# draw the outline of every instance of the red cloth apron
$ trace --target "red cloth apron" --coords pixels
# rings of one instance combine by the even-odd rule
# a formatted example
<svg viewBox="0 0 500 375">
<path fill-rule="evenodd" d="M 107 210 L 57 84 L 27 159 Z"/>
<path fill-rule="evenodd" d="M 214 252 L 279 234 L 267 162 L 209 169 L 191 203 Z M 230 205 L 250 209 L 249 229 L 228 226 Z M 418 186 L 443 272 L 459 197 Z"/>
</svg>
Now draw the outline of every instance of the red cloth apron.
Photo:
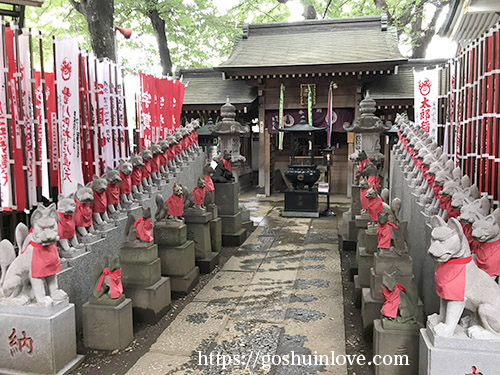
<svg viewBox="0 0 500 375">
<path fill-rule="evenodd" d="M 133 167 L 132 175 L 131 176 L 131 180 L 132 186 L 137 186 L 142 184 L 142 167 Z"/>
<path fill-rule="evenodd" d="M 452 208 L 451 204 L 450 202 L 450 206 L 447 212 L 448 219 L 453 218 L 458 218 L 460 215 L 460 211 L 461 210 Z"/>
<path fill-rule="evenodd" d="M 144 164 L 145 164 L 142 168 L 142 178 L 149 178 L 151 175 L 152 168 L 151 165 L 151 160 L 143 160 Z"/>
<path fill-rule="evenodd" d="M 127 175 L 123 173 L 120 173 L 121 180 L 120 185 L 120 194 L 127 194 L 131 193 L 132 188 L 132 181 L 131 174 Z"/>
<path fill-rule="evenodd" d="M 230 160 L 225 160 L 227 159 L 222 158 L 223 164 L 225 168 L 232 172 L 232 169 Z"/>
<path fill-rule="evenodd" d="M 194 195 L 194 203 L 200 205 L 201 205 L 204 203 L 205 195 L 205 188 L 195 187 L 192 192 L 192 195 Z"/>
<path fill-rule="evenodd" d="M 76 227 L 89 227 L 93 223 L 91 202 L 87 203 L 82 203 L 76 200 L 76 207 L 74 217 L 75 215 L 75 223 Z"/>
<path fill-rule="evenodd" d="M 143 219 L 145 218 L 143 217 L 139 217 L 134 224 L 134 228 L 136 228 L 137 236 L 137 238 L 143 241 L 148 242 L 150 242 L 154 239 L 151 235 L 153 229 L 152 218 Z"/>
<path fill-rule="evenodd" d="M 181 146 L 178 144 L 173 146 L 173 151 L 175 156 L 180 155 L 180 154 L 182 150 L 181 151 Z"/>
<path fill-rule="evenodd" d="M 58 227 L 58 234 L 61 240 L 62 239 L 68 239 L 72 238 L 75 234 L 76 231 L 75 226 L 75 215 L 73 214 L 64 214 L 60 212 L 58 212 L 59 216 Z"/>
<path fill-rule="evenodd" d="M 104 269 L 97 286 L 97 291 L 100 291 L 106 275 L 108 276 L 108 281 L 110 289 L 110 295 L 111 299 L 116 299 L 120 297 L 123 293 L 123 287 L 121 279 L 121 269 L 116 270 L 111 272 L 108 267 L 104 268 Z"/>
<path fill-rule="evenodd" d="M 93 193 L 94 198 L 93 205 L 93 212 L 96 213 L 102 213 L 106 212 L 107 206 L 106 190 L 105 192 L 100 193 L 94 190 Z"/>
<path fill-rule="evenodd" d="M 476 253 L 477 249 L 480 247 L 480 243 L 472 238 L 472 225 L 468 223 L 466 223 L 460 222 L 463 229 L 465 235 L 468 241 L 471 252 L 472 253 Z"/>
<path fill-rule="evenodd" d="M 397 316 L 400 298 L 400 291 L 406 292 L 405 288 L 401 284 L 397 283 L 396 284 L 392 291 L 387 288 L 382 286 L 383 306 L 380 313 L 384 316 L 395 319 Z"/>
<path fill-rule="evenodd" d="M 440 208 L 448 212 L 451 208 L 451 204 L 452 198 L 448 196 L 438 195 L 438 198 L 440 202 Z"/>
<path fill-rule="evenodd" d="M 378 224 L 377 234 L 378 236 L 378 248 L 385 249 L 390 249 L 391 243 L 391 228 L 397 228 L 397 226 L 392 223 L 388 222 L 384 225 Z"/>
<path fill-rule="evenodd" d="M 360 198 L 362 209 L 367 210 L 368 210 L 368 200 L 366 197 L 366 193 L 368 189 L 360 189 Z"/>
<path fill-rule="evenodd" d="M 439 194 L 443 188 L 443 186 L 436 185 L 433 181 L 433 186 L 432 186 L 435 198 L 438 199 L 439 199 L 440 195 Z"/>
<path fill-rule="evenodd" d="M 492 242 L 479 242 L 479 246 L 476 250 L 476 258 L 478 267 L 487 273 L 491 276 L 500 276 L 500 239 Z"/>
<path fill-rule="evenodd" d="M 204 178 L 205 183 L 205 187 L 206 191 L 214 191 L 215 189 L 213 181 L 211 177 L 207 175 L 205 175 Z"/>
<path fill-rule="evenodd" d="M 380 187 L 379 178 L 375 176 L 369 176 L 368 179 L 368 183 L 372 186 L 376 186 L 374 187 L 378 188 Z"/>
<path fill-rule="evenodd" d="M 151 172 L 153 172 L 158 173 L 160 170 L 161 159 L 161 155 L 155 155 L 154 154 L 153 159 L 151 162 Z"/>
<path fill-rule="evenodd" d="M 170 161 L 174 159 L 175 155 L 174 151 L 173 146 L 170 146 L 165 152 L 165 154 L 167 158 L 168 161 Z"/>
<path fill-rule="evenodd" d="M 183 214 L 183 199 L 182 195 L 178 195 L 172 194 L 167 201 L 165 205 L 168 206 L 168 215 L 176 217 L 182 216 Z"/>
<path fill-rule="evenodd" d="M 383 211 L 382 210 L 382 206 L 383 200 L 379 197 L 376 198 L 368 199 L 368 212 L 372 221 L 378 221 L 378 213 Z"/>
<path fill-rule="evenodd" d="M 32 277 L 40 278 L 55 275 L 61 270 L 59 256 L 56 243 L 44 246 L 33 241 L 30 241 L 22 253 L 24 253 L 29 245 L 33 246 L 33 253 L 31 263 L 31 273 Z"/>
<path fill-rule="evenodd" d="M 466 265 L 472 260 L 472 256 L 465 258 L 454 258 L 444 263 L 440 261 L 435 270 L 436 293 L 442 298 L 448 300 L 463 301 L 465 294 L 466 270 Z"/>
<path fill-rule="evenodd" d="M 119 185 L 117 184 L 108 184 L 107 187 L 106 192 L 107 204 L 114 205 L 119 203 L 119 198 L 120 192 Z"/>
<path fill-rule="evenodd" d="M 160 155 L 160 165 L 163 166 L 167 165 L 168 161 L 166 153 L 166 150 L 164 153 Z"/>
</svg>

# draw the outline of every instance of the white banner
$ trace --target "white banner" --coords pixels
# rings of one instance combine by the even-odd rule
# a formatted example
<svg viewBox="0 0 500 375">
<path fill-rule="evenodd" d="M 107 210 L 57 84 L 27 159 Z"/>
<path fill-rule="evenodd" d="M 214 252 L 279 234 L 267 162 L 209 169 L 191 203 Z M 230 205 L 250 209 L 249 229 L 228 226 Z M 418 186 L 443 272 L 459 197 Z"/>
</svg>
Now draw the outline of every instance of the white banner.
<svg viewBox="0 0 500 375">
<path fill-rule="evenodd" d="M 427 69 L 422 71 L 414 71 L 414 95 L 415 123 L 427 132 L 434 141 L 437 141 L 438 105 L 439 84 L 438 75 L 438 69 Z"/>
<path fill-rule="evenodd" d="M 31 72 L 29 50 L 29 37 L 26 30 L 19 37 L 19 57 L 21 77 L 22 100 L 24 128 L 24 143 L 26 160 L 25 161 L 27 169 L 27 180 L 29 204 L 28 208 L 37 205 L 36 181 L 37 173 L 35 153 L 35 131 L 31 79 Z"/>
<path fill-rule="evenodd" d="M 101 142 L 102 156 L 104 167 L 104 171 L 108 166 L 114 168 L 113 151 L 112 123 L 111 108 L 110 85 L 110 63 L 106 61 L 102 62 L 98 62 L 97 76 L 98 88 L 99 112 L 99 122 Z"/>
<path fill-rule="evenodd" d="M 4 64 L 3 57 L 0 56 L 0 202 L 2 208 L 12 208 L 13 204 L 13 200 L 11 182 L 9 148 L 9 142 L 8 137 L 9 133 L 8 128 L 8 124 L 6 116 L 5 77 L 4 70 Z M 3 41 L 2 28 L 0 28 L 0 51 L 3 51 Z"/>
<path fill-rule="evenodd" d="M 126 133 L 125 131 L 126 127 L 125 100 L 123 84 L 123 72 L 121 67 L 117 67 L 116 73 L 117 75 L 116 79 L 117 85 L 117 108 L 118 116 L 119 136 L 120 148 L 121 152 L 120 157 L 125 160 L 128 156 L 128 152 L 126 148 Z"/>
<path fill-rule="evenodd" d="M 46 131 L 46 125 L 44 109 L 43 92 L 43 87 L 40 81 L 40 85 L 35 89 L 36 101 L 36 113 L 38 122 L 37 127 L 37 131 L 38 143 L 37 145 L 38 153 L 41 157 L 41 172 L 42 194 L 45 198 L 49 199 L 50 197 L 49 179 L 48 172 L 48 155 L 47 148 L 48 150 Z"/>
<path fill-rule="evenodd" d="M 88 74 L 89 78 L 90 102 L 90 108 L 92 115 L 92 121 L 91 126 L 94 158 L 94 169 L 99 176 L 101 175 L 100 166 L 100 159 L 99 152 L 100 148 L 99 143 L 99 123 L 97 115 L 97 102 L 96 95 L 97 91 L 96 74 L 96 60 L 92 54 L 88 56 L 88 64 L 89 70 Z"/>
<path fill-rule="evenodd" d="M 59 40 L 55 42 L 56 53 L 55 54 L 58 113 L 60 158 L 61 168 L 60 167 L 61 193 L 64 195 L 68 195 L 76 191 L 78 183 L 84 184 L 82 169 L 81 152 L 79 97 L 79 82 L 78 61 L 79 53 L 76 39 Z"/>
</svg>

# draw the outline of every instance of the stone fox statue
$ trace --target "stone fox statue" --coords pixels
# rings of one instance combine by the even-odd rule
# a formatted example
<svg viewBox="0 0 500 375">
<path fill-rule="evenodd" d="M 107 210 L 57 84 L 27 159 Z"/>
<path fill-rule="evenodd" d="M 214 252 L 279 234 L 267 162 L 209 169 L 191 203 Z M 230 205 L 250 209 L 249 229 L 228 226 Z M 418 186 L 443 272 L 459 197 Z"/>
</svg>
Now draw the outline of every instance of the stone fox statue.
<svg viewBox="0 0 500 375">
<path fill-rule="evenodd" d="M 184 212 L 184 208 L 183 193 L 184 187 L 180 184 L 174 183 L 173 188 L 173 193 L 166 202 L 161 194 L 157 194 L 155 199 L 157 207 L 155 218 L 157 221 L 165 219 L 174 219 L 179 221 L 183 221 L 182 216 Z"/>
<path fill-rule="evenodd" d="M 417 324 L 418 300 L 418 292 L 414 283 L 410 283 L 406 288 L 396 282 L 396 271 L 391 273 L 385 272 L 382 278 L 382 293 L 384 300 L 384 304 L 381 312 L 384 318 L 388 319 L 397 323 L 406 324 Z"/>
<path fill-rule="evenodd" d="M 433 228 L 431 235 L 431 245 L 428 252 L 431 257 L 438 262 L 435 273 L 436 288 L 437 294 L 441 297 L 440 310 L 439 314 L 434 314 L 427 319 L 434 330 L 438 336 L 452 337 L 462 316 L 464 309 L 471 311 L 473 315 L 466 329 L 468 334 L 471 338 L 486 339 L 500 339 L 500 288 L 488 274 L 480 269 L 472 259 L 468 242 L 460 224 L 455 218 L 450 218 L 447 224 L 440 216 L 433 216 L 430 221 Z"/>
<path fill-rule="evenodd" d="M 120 257 L 114 258 L 107 258 L 108 267 L 105 267 L 101 264 L 96 264 L 93 271 L 93 276 L 94 284 L 93 293 L 90 299 L 90 303 L 95 304 L 107 304 L 116 305 L 122 302 L 126 298 L 123 294 L 123 287 L 121 279 L 121 274 Z"/>
<path fill-rule="evenodd" d="M 76 235 L 76 225 L 74 216 L 76 208 L 76 204 L 73 193 L 67 198 L 60 194 L 58 198 L 58 203 L 57 205 L 59 218 L 58 229 L 60 252 L 60 257 L 72 257 L 71 253 L 76 249 L 80 249 L 85 246 L 79 242 Z"/>
<path fill-rule="evenodd" d="M 57 279 L 57 274 L 61 269 L 57 247 L 58 235 L 58 222 L 59 218 L 55 203 L 46 208 L 41 206 L 34 211 L 31 218 L 33 232 L 28 235 L 28 229 L 22 222 L 16 229 L 16 239 L 21 249 L 19 254 L 8 267 L 2 287 L 5 298 L 15 298 L 18 304 L 28 304 L 34 297 L 37 303 L 46 306 L 52 306 L 54 302 L 67 298 L 66 293 L 58 288 Z"/>
<path fill-rule="evenodd" d="M 151 242 L 153 239 L 151 235 L 153 227 L 151 213 L 151 208 L 143 208 L 142 215 L 138 220 L 133 215 L 129 214 L 126 226 L 126 242 L 130 244 L 134 244 L 147 242 Z"/>
</svg>

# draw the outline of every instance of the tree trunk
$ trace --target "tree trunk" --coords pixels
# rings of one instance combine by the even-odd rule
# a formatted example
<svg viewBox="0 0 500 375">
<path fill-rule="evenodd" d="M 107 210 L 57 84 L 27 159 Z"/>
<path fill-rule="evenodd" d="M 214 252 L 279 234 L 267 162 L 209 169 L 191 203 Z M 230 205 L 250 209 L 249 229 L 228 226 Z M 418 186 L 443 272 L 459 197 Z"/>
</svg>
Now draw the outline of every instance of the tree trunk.
<svg viewBox="0 0 500 375">
<path fill-rule="evenodd" d="M 98 59 L 107 58 L 113 61 L 116 61 L 116 55 L 113 22 L 114 24 L 114 0 L 81 0 L 79 3 L 74 0 L 70 0 L 70 3 L 74 6 L 76 10 L 83 14 L 87 22 L 91 40 L 92 50 Z"/>
<path fill-rule="evenodd" d="M 154 9 L 148 13 L 148 17 L 150 18 L 155 34 L 158 45 L 162 68 L 162 74 L 165 76 L 172 73 L 172 63 L 169 49 L 165 31 L 165 22 L 160 16 L 157 9 Z"/>
</svg>

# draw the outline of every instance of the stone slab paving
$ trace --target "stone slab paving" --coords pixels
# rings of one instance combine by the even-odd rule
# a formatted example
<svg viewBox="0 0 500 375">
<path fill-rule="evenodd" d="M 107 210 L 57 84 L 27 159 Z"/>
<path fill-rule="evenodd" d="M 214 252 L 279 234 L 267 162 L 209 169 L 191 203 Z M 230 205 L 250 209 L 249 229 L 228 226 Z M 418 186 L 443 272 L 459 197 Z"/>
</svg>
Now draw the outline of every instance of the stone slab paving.
<svg viewBox="0 0 500 375">
<path fill-rule="evenodd" d="M 348 372 L 345 366 L 326 366 L 316 363 L 306 365 L 297 363 L 311 355 L 345 354 L 345 340 L 342 293 L 341 268 L 337 242 L 336 219 L 304 219 L 282 218 L 279 211 L 280 202 L 269 200 L 259 201 L 252 197 L 247 203 L 252 219 L 258 224 L 257 228 L 235 254 L 165 330 L 148 352 L 128 371 L 128 375 L 141 375 L 166 374 L 170 375 L 193 374 L 207 375 L 242 374 L 303 375 L 326 374 L 344 375 Z M 296 355 L 296 366 L 272 365 L 270 356 L 278 355 L 291 361 L 291 352 Z M 210 366 L 210 352 L 213 357 Z"/>
</svg>

